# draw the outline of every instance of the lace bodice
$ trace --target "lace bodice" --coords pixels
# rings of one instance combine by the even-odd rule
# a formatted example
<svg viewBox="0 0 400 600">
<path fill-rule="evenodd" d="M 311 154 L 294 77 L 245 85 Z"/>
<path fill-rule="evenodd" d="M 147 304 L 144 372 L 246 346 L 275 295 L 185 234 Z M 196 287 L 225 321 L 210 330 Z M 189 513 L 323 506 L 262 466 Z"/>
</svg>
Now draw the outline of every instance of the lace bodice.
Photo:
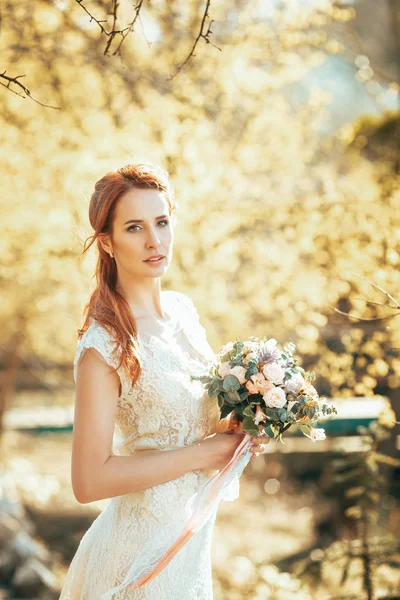
<svg viewBox="0 0 400 600">
<path fill-rule="evenodd" d="M 190 379 L 190 375 L 208 374 L 209 363 L 215 359 L 215 354 L 207 341 L 205 329 L 200 323 L 198 313 L 191 299 L 183 293 L 172 291 L 162 292 L 167 310 L 171 316 L 170 324 L 162 338 L 151 333 L 139 332 L 139 340 L 143 361 L 142 374 L 133 386 L 122 366 L 118 369 L 121 385 L 121 393 L 117 406 L 112 451 L 113 455 L 128 455 L 135 451 L 151 449 L 171 449 L 194 443 L 214 432 L 219 419 L 219 410 L 216 398 L 210 399 L 199 381 Z M 93 319 L 79 341 L 74 364 L 74 378 L 76 382 L 78 363 L 86 349 L 94 347 L 109 365 L 117 369 L 118 359 L 112 356 L 114 342 L 107 331 Z"/>
</svg>

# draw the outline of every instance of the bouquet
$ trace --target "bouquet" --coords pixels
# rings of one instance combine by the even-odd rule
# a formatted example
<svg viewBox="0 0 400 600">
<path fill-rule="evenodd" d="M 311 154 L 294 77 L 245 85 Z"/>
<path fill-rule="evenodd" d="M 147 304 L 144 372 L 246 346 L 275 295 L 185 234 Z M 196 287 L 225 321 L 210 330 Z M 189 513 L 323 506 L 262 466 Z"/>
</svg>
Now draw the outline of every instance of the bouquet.
<svg viewBox="0 0 400 600">
<path fill-rule="evenodd" d="M 230 490 L 230 484 L 236 482 L 251 458 L 251 438 L 265 434 L 282 442 L 282 434 L 294 424 L 299 424 L 304 434 L 313 441 L 325 439 L 324 429 L 315 427 L 319 417 L 338 412 L 335 408 L 328 405 L 312 384 L 315 378 L 314 372 L 304 372 L 293 356 L 295 345 L 291 342 L 285 346 L 283 351 L 279 350 L 275 339 L 251 337 L 249 341 L 242 342 L 237 338 L 220 348 L 216 363 L 211 365 L 208 375 L 190 377 L 203 382 L 210 398 L 217 396 L 222 419 L 230 415 L 230 422 L 238 424 L 246 434 L 241 441 L 227 465 L 211 478 L 189 499 L 182 514 L 178 515 L 174 521 L 170 519 L 161 532 L 155 537 L 151 537 L 131 566 L 122 583 L 101 596 L 101 600 L 110 600 L 115 593 L 128 586 L 132 589 L 137 589 L 158 575 L 188 540 L 196 534 L 216 511 L 220 500 L 234 500 L 237 496 Z"/>
<path fill-rule="evenodd" d="M 255 437 L 263 433 L 282 442 L 282 434 L 294 424 L 299 424 L 302 432 L 314 442 L 326 438 L 324 429 L 315 427 L 318 421 L 322 416 L 330 415 L 337 412 L 335 407 L 328 405 L 324 397 L 320 397 L 313 384 L 316 374 L 312 371 L 306 371 L 297 364 L 297 360 L 293 355 L 296 346 L 291 341 L 280 350 L 275 339 L 251 337 L 244 342 L 237 338 L 235 342 L 229 342 L 220 348 L 216 363 L 211 366 L 209 375 L 191 377 L 204 383 L 210 397 L 217 396 L 222 419 L 231 414 L 231 419 L 241 423 L 243 431 L 249 435 Z"/>
</svg>

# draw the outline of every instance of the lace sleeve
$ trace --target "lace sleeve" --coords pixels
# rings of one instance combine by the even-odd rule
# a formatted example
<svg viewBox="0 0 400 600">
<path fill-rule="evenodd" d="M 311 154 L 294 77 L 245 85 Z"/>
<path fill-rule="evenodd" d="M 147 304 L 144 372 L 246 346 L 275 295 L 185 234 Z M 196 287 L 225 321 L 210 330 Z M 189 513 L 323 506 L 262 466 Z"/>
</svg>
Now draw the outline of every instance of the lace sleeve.
<svg viewBox="0 0 400 600">
<path fill-rule="evenodd" d="M 117 370 L 121 383 L 121 389 L 123 393 L 126 388 L 127 384 L 127 377 L 121 366 L 118 370 L 119 360 L 119 353 L 113 354 L 115 347 L 115 341 L 113 341 L 108 332 L 99 324 L 94 320 L 92 320 L 89 326 L 77 343 L 77 349 L 73 365 L 74 382 L 77 382 L 77 373 L 78 365 L 85 351 L 90 348 L 94 348 L 101 356 L 106 363 Z"/>
</svg>

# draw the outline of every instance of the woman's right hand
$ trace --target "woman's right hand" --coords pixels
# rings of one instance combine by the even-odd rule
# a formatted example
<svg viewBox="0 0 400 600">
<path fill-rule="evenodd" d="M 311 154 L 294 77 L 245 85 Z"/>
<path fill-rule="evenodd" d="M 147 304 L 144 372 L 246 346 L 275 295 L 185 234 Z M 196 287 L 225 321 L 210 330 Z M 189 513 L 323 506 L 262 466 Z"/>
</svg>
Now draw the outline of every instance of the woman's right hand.
<svg viewBox="0 0 400 600">
<path fill-rule="evenodd" d="M 246 433 L 236 428 L 220 433 L 215 433 L 212 435 L 205 438 L 199 442 L 199 447 L 201 454 L 201 464 L 203 469 L 215 469 L 220 470 L 224 468 L 231 459 L 236 449 L 242 441 L 246 434 Z"/>
</svg>

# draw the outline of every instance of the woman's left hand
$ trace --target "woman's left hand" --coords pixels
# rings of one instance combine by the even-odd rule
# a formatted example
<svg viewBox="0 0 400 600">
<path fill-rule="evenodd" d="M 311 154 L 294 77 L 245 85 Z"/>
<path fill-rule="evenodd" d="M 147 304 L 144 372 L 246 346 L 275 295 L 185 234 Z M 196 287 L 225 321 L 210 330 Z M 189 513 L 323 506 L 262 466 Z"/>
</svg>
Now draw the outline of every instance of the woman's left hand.
<svg viewBox="0 0 400 600">
<path fill-rule="evenodd" d="M 220 421 L 216 430 L 222 432 L 231 429 L 238 433 L 243 431 L 242 422 L 238 420 L 235 414 L 232 413 Z M 258 437 L 251 437 L 252 445 L 249 450 L 253 453 L 252 459 L 264 451 L 266 446 L 270 442 L 270 438 L 267 434 L 263 434 Z"/>
</svg>

